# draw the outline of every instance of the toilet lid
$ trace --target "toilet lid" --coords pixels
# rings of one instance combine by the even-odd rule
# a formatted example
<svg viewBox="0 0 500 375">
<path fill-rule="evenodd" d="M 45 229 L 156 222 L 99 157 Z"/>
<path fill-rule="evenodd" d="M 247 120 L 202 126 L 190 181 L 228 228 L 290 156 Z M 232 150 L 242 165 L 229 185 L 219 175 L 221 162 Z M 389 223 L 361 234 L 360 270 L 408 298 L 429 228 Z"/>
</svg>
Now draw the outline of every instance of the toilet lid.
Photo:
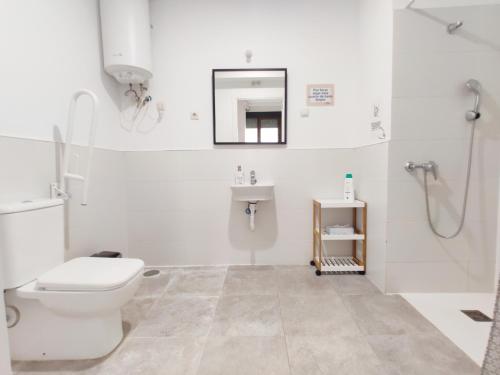
<svg viewBox="0 0 500 375">
<path fill-rule="evenodd" d="M 115 289 L 124 285 L 142 271 L 145 263 L 140 259 L 120 258 L 82 257 L 73 259 L 50 270 L 39 277 L 37 281 L 37 288 L 54 291 L 102 291 Z"/>
</svg>

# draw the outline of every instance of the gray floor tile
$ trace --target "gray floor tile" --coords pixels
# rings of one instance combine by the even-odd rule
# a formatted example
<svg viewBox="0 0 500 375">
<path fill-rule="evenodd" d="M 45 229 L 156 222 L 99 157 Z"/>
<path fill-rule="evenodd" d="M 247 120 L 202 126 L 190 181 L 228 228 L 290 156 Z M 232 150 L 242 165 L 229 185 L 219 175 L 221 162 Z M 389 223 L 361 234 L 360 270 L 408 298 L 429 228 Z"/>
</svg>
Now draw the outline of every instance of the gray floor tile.
<svg viewBox="0 0 500 375">
<path fill-rule="evenodd" d="M 405 375 L 476 375 L 480 374 L 480 370 L 478 366 L 459 349 L 445 337 L 439 333 L 431 334 L 395 335 L 367 336 L 368 341 L 380 359 L 394 369 L 398 370 Z"/>
<path fill-rule="evenodd" d="M 268 265 L 232 265 L 227 267 L 227 271 L 246 271 L 244 270 L 251 271 L 272 271 L 276 269 L 276 266 Z"/>
<path fill-rule="evenodd" d="M 314 268 L 309 266 L 289 266 L 285 267 L 277 267 L 276 270 L 278 277 L 278 286 L 280 294 L 299 295 L 303 295 L 308 296 L 312 295 L 337 294 L 334 285 L 333 279 L 328 275 L 316 276 L 314 272 Z"/>
<path fill-rule="evenodd" d="M 92 375 L 120 375 L 124 374 L 131 375 L 196 375 L 204 346 L 204 339 L 200 338 L 176 338 L 134 338 L 127 341 L 122 348 L 102 364 L 95 369 Z"/>
<path fill-rule="evenodd" d="M 286 347 L 284 337 L 230 337 L 212 336 L 208 338 L 197 375 L 286 375 L 290 373 L 288 364 Z"/>
<path fill-rule="evenodd" d="M 214 268 L 208 270 L 188 269 L 181 272 L 174 277 L 166 288 L 166 295 L 179 295 L 183 294 L 203 296 L 217 296 L 221 294 L 226 273 L 225 269 Z"/>
<path fill-rule="evenodd" d="M 148 337 L 181 336 L 197 337 L 207 335 L 210 329 L 219 297 L 188 296 L 178 296 L 180 297 L 163 298 L 158 301 L 149 313 L 139 324 L 132 334 L 135 337 Z"/>
<path fill-rule="evenodd" d="M 395 375 L 400 374 L 396 371 L 391 371 L 386 369 L 366 341 L 365 337 L 360 336 L 354 337 L 324 336 L 289 336 L 287 339 L 288 354 L 290 359 L 290 366 L 293 375 L 324 375 L 328 374 L 337 375 Z"/>
<path fill-rule="evenodd" d="M 141 285 L 135 295 L 136 298 L 157 298 L 162 296 L 168 284 L 173 278 L 177 274 L 182 272 L 178 270 L 174 270 L 167 268 L 152 268 L 148 267 L 143 271 L 147 271 L 151 269 L 156 269 L 160 271 L 159 275 L 151 277 L 143 277 Z"/>
<path fill-rule="evenodd" d="M 353 336 L 361 334 L 354 320 L 352 319 L 351 314 L 344 305 L 342 299 L 336 295 L 326 296 L 298 296 L 280 295 L 280 303 L 285 335 L 324 335 Z"/>
<path fill-rule="evenodd" d="M 25 375 L 71 375 L 75 374 L 88 375 L 95 373 L 97 367 L 109 357 L 102 358 L 104 359 L 90 360 L 60 361 L 15 361 L 12 363 L 12 367 L 14 374 Z"/>
<path fill-rule="evenodd" d="M 228 267 L 229 266 L 223 265 L 200 265 L 196 266 L 186 266 L 172 267 L 175 269 L 180 269 L 184 271 L 227 271 Z"/>
<path fill-rule="evenodd" d="M 130 301 L 125 305 L 121 309 L 124 328 L 124 334 L 127 335 L 131 333 L 138 325 L 142 321 L 144 320 L 149 312 L 152 308 L 155 300 L 149 297 L 144 297 L 140 298 L 135 298 Z"/>
<path fill-rule="evenodd" d="M 283 331 L 280 313 L 278 296 L 266 295 L 259 296 L 255 295 L 248 295 L 244 296 L 224 296 L 220 298 L 217 308 L 210 335 L 227 336 L 271 336 L 282 335 Z"/>
<path fill-rule="evenodd" d="M 334 287 L 338 294 L 343 295 L 354 295 L 377 294 L 382 294 L 365 276 L 361 275 L 346 274 L 344 275 L 325 275 L 325 277 L 331 277 L 334 282 Z"/>
<path fill-rule="evenodd" d="M 368 335 L 399 334 L 407 334 L 425 332 L 437 332 L 436 328 L 421 315 L 408 303 L 402 297 L 395 295 L 358 295 L 356 296 L 344 296 L 343 298 L 352 315 L 363 332 Z"/>
<path fill-rule="evenodd" d="M 15 373 L 22 375 L 40 375 L 189 374 L 274 375 L 289 374 L 288 357 L 294 374 L 320 375 L 329 374 L 404 375 L 479 374 L 479 368 L 401 297 L 381 295 L 362 275 L 333 275 L 315 276 L 312 268 L 304 267 L 234 266 L 227 269 L 223 267 L 163 269 L 158 278 L 146 279 L 133 300 L 123 307 L 122 313 L 127 335 L 123 342 L 113 353 L 99 360 L 77 361 L 14 362 Z"/>
<path fill-rule="evenodd" d="M 231 267 L 228 269 L 224 285 L 223 292 L 226 295 L 246 295 L 250 294 L 265 295 L 278 295 L 277 274 L 273 267 L 248 266 L 250 267 L 241 266 L 239 267 Z"/>
</svg>

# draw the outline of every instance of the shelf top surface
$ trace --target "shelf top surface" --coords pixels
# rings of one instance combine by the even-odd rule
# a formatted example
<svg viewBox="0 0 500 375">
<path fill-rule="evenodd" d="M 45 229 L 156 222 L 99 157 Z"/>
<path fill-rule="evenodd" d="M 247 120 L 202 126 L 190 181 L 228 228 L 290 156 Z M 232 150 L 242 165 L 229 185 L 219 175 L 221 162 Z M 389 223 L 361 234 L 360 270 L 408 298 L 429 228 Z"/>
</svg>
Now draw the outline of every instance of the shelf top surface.
<svg viewBox="0 0 500 375">
<path fill-rule="evenodd" d="M 319 203 L 320 204 L 322 208 L 348 208 L 365 207 L 366 203 L 362 201 L 358 200 L 356 200 L 353 202 L 349 202 L 342 199 L 314 199 L 314 201 Z"/>
</svg>

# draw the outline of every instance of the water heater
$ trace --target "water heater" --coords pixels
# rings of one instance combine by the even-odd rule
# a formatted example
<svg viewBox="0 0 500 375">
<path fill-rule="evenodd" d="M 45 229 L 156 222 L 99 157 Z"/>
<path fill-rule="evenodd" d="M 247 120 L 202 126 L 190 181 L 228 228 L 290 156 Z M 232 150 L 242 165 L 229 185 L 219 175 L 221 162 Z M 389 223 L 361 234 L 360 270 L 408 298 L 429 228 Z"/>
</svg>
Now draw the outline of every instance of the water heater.
<svg viewBox="0 0 500 375">
<path fill-rule="evenodd" d="M 100 0 L 100 11 L 103 46 L 104 70 L 122 84 L 133 84 L 142 83 L 152 78 L 151 49 L 151 33 L 149 7 L 149 0 Z"/>
</svg>

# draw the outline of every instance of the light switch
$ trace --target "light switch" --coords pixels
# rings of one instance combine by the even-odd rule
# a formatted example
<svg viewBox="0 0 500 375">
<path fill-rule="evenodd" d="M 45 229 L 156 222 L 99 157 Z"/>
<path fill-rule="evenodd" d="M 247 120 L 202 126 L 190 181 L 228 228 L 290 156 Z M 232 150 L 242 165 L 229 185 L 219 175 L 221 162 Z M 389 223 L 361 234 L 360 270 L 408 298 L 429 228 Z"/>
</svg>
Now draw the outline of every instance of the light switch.
<svg viewBox="0 0 500 375">
<path fill-rule="evenodd" d="M 199 120 L 199 116 L 198 113 L 194 112 L 192 112 L 190 118 L 192 120 Z"/>
<path fill-rule="evenodd" d="M 303 108 L 300 112 L 300 116 L 306 118 L 304 117 L 309 117 L 309 109 L 307 108 Z"/>
</svg>

